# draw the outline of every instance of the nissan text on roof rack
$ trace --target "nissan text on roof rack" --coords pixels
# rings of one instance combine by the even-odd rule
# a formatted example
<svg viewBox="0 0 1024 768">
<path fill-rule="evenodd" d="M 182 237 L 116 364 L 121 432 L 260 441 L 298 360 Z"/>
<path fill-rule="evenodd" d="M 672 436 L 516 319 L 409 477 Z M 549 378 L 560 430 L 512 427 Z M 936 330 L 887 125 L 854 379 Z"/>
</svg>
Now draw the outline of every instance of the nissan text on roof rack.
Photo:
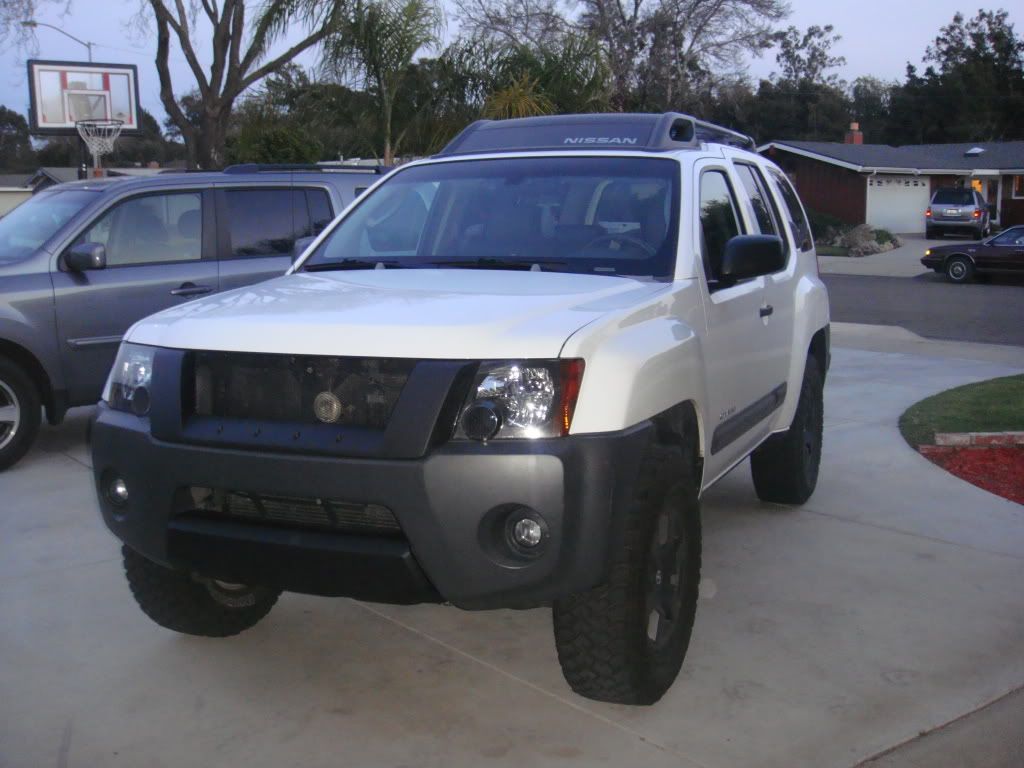
<svg viewBox="0 0 1024 768">
<path fill-rule="evenodd" d="M 223 637 L 259 622 L 283 590 L 394 603 L 443 602 L 465 609 L 552 606 L 556 650 L 567 682 L 580 695 L 612 702 L 651 705 L 671 686 L 683 662 L 695 617 L 701 560 L 700 493 L 749 456 L 756 493 L 767 502 L 803 504 L 815 489 L 821 453 L 824 381 L 829 363 L 829 310 L 806 218 L 793 188 L 775 165 L 750 151 L 748 138 L 680 114 L 562 116 L 472 124 L 437 156 L 398 168 L 375 184 L 312 242 L 285 277 L 168 309 L 136 324 L 125 337 L 93 423 L 92 449 L 96 486 L 104 521 L 121 541 L 127 578 L 139 606 L 158 624 L 183 633 Z"/>
</svg>

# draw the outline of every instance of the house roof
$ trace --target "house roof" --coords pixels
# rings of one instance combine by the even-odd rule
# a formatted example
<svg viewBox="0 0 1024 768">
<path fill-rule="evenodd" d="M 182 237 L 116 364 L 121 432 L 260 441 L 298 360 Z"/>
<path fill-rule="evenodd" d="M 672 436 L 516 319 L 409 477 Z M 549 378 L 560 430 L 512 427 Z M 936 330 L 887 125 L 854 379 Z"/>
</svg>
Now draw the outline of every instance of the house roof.
<svg viewBox="0 0 1024 768">
<path fill-rule="evenodd" d="M 27 173 L 15 173 L 11 174 L 0 174 L 0 187 L 7 188 L 28 187 L 28 182 L 32 175 Z"/>
<path fill-rule="evenodd" d="M 831 142 L 787 141 L 782 140 L 768 143 L 758 149 L 762 152 L 774 148 L 799 154 L 859 171 L 893 171 L 968 172 L 988 170 L 1001 171 L 1024 171 L 1024 141 L 912 145 L 898 147 L 879 144 L 848 144 Z M 977 149 L 984 150 L 979 153 L 969 151 Z"/>
</svg>

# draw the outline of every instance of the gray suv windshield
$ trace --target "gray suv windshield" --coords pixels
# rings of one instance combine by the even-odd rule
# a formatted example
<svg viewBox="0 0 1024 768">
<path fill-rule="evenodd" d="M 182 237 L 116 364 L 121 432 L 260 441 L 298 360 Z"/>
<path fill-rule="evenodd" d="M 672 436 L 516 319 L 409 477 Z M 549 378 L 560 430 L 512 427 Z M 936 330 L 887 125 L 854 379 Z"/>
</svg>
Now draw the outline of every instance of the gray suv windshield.
<svg viewBox="0 0 1024 768">
<path fill-rule="evenodd" d="M 85 206 L 96 198 L 97 192 L 85 190 L 61 190 L 50 192 L 45 192 L 31 198 L 12 210 L 0 219 L 0 262 L 18 261 L 30 255 Z"/>
<path fill-rule="evenodd" d="M 546 157 L 472 160 L 418 166 L 397 172 L 347 216 L 302 267 L 309 271 L 387 267 L 453 267 L 499 269 L 538 269 L 584 273 L 670 278 L 673 273 L 680 193 L 678 164 L 670 159 L 626 157 Z"/>
</svg>

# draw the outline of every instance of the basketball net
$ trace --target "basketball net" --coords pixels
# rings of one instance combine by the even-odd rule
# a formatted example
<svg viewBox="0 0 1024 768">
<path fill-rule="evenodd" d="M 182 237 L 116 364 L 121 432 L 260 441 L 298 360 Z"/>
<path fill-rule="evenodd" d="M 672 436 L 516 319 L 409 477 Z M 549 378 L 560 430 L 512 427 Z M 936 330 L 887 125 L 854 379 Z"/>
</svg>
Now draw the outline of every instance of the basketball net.
<svg viewBox="0 0 1024 768">
<path fill-rule="evenodd" d="M 111 153 L 123 127 L 123 121 L 114 119 L 104 120 L 83 120 L 75 122 L 77 130 L 93 158 L 93 175 L 99 177 L 101 168 L 100 157 Z"/>
</svg>

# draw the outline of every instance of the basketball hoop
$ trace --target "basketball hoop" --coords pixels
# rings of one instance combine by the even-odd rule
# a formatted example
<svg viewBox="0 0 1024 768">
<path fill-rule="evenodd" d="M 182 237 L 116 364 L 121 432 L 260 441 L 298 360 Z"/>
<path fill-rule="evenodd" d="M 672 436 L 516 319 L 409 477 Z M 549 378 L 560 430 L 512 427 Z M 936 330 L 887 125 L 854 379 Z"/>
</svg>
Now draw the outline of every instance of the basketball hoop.
<svg viewBox="0 0 1024 768">
<path fill-rule="evenodd" d="M 94 171 L 100 169 L 100 159 L 102 155 L 110 154 L 113 150 L 116 141 L 122 130 L 123 121 L 114 119 L 95 119 L 91 120 L 80 120 L 75 123 L 78 133 L 86 145 L 94 160 Z"/>
</svg>

